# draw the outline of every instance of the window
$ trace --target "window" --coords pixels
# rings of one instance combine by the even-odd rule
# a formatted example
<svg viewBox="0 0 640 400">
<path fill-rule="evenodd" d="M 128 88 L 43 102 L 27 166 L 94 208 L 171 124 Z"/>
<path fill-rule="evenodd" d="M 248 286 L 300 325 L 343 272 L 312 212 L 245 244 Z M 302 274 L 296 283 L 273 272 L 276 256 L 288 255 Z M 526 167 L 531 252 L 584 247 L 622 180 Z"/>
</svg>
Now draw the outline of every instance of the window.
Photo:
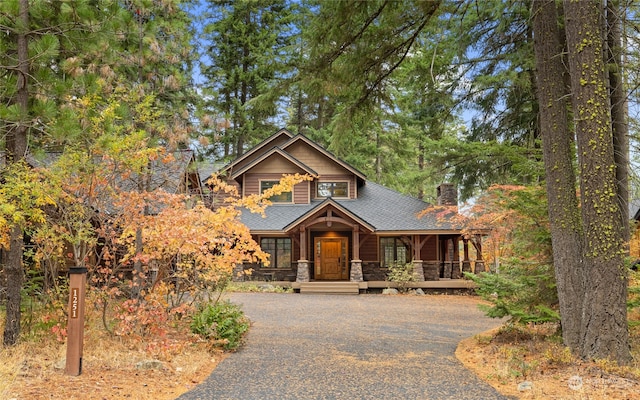
<svg viewBox="0 0 640 400">
<path fill-rule="evenodd" d="M 268 199 L 275 203 L 292 203 L 292 192 L 290 191 L 288 192 L 284 192 L 278 195 L 273 196 Z M 267 190 L 272 188 L 272 187 L 280 182 L 278 180 L 270 181 L 260 181 L 260 192 L 262 193 Z"/>
<path fill-rule="evenodd" d="M 291 238 L 262 238 L 260 244 L 262 250 L 270 255 L 269 257 L 270 263 L 268 268 L 291 268 L 292 257 Z"/>
<path fill-rule="evenodd" d="M 348 198 L 348 182 L 317 182 L 317 197 L 327 197 Z"/>
<path fill-rule="evenodd" d="M 382 266 L 387 267 L 395 263 L 402 265 L 406 264 L 408 261 L 408 248 L 399 237 L 385 237 L 380 239 L 380 250 Z"/>
</svg>

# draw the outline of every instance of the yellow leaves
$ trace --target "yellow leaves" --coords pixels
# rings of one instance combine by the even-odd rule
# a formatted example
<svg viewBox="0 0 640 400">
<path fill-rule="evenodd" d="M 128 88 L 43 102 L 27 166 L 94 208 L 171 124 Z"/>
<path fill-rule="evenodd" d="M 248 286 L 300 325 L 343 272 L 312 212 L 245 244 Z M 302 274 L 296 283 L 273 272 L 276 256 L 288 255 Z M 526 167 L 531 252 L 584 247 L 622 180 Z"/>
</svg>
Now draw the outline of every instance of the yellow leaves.
<svg viewBox="0 0 640 400">
<path fill-rule="evenodd" d="M 313 179 L 308 175 L 302 175 L 297 173 L 292 175 L 283 175 L 278 184 L 274 185 L 270 188 L 257 195 L 252 195 L 244 197 L 239 203 L 254 213 L 264 214 L 265 207 L 272 205 L 272 202 L 268 199 L 286 192 L 291 192 L 296 184 Z"/>
<path fill-rule="evenodd" d="M 0 246 L 7 247 L 6 236 L 10 230 L 17 226 L 23 230 L 32 229 L 37 225 L 42 223 L 45 219 L 43 207 L 53 204 L 53 199 L 50 195 L 46 182 L 38 172 L 30 168 L 25 163 L 21 162 L 7 166 L 2 172 L 3 183 L 0 187 Z"/>
</svg>

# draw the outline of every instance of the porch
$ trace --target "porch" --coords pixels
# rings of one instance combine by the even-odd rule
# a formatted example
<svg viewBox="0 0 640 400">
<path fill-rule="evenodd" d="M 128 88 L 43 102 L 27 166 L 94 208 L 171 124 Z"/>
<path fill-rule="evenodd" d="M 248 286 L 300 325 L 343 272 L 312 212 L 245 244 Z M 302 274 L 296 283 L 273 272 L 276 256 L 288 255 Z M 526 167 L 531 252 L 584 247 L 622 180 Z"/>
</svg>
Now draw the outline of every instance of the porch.
<svg viewBox="0 0 640 400">
<path fill-rule="evenodd" d="M 387 288 L 398 288 L 397 283 L 388 281 L 364 281 L 360 282 L 340 281 L 318 281 L 302 282 L 280 281 L 263 282 L 263 283 L 279 287 L 290 288 L 297 292 L 304 294 L 353 294 L 377 292 Z M 454 291 L 460 290 L 465 291 L 475 289 L 476 285 L 471 280 L 457 279 L 445 279 L 436 281 L 411 282 L 404 285 L 408 289 L 422 289 L 427 292 L 437 291 L 438 292 L 451 290 Z"/>
</svg>

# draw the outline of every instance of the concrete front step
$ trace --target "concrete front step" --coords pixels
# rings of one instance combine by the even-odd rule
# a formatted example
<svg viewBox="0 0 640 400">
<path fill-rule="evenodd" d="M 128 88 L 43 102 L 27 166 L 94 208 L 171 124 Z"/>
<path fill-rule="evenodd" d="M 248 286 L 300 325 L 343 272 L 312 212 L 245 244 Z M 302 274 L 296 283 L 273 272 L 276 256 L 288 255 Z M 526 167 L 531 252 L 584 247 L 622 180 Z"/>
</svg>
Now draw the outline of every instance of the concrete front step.
<svg viewBox="0 0 640 400">
<path fill-rule="evenodd" d="M 300 282 L 300 293 L 303 294 L 359 294 L 360 286 L 358 282 L 346 282 L 342 281 L 338 282 L 330 281 L 320 281 L 316 282 Z"/>
</svg>

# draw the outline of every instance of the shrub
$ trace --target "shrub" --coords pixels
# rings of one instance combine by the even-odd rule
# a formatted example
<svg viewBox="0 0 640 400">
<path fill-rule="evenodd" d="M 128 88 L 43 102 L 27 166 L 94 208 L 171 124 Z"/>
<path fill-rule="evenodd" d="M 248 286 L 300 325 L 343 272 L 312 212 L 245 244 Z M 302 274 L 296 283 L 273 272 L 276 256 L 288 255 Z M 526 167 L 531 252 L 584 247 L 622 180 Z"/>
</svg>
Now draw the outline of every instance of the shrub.
<svg viewBox="0 0 640 400">
<path fill-rule="evenodd" d="M 212 341 L 213 346 L 219 346 L 227 350 L 235 350 L 240 346 L 243 335 L 249 329 L 249 321 L 244 314 L 240 307 L 227 301 L 206 305 L 194 314 L 190 327 L 192 332 L 206 339 Z"/>
<path fill-rule="evenodd" d="M 398 290 L 401 292 L 405 292 L 407 289 L 407 283 L 415 281 L 414 272 L 414 268 L 413 263 L 402 264 L 394 263 L 388 267 L 387 277 L 389 281 L 397 283 Z"/>
<path fill-rule="evenodd" d="M 555 322 L 559 321 L 557 293 L 552 267 L 546 264 L 526 263 L 516 260 L 510 260 L 512 262 L 503 264 L 499 274 L 483 273 L 476 275 L 467 273 L 466 276 L 474 281 L 478 286 L 476 292 L 484 299 L 490 302 L 492 306 L 480 305 L 487 316 L 494 318 L 510 317 L 509 322 L 519 324 Z"/>
</svg>

